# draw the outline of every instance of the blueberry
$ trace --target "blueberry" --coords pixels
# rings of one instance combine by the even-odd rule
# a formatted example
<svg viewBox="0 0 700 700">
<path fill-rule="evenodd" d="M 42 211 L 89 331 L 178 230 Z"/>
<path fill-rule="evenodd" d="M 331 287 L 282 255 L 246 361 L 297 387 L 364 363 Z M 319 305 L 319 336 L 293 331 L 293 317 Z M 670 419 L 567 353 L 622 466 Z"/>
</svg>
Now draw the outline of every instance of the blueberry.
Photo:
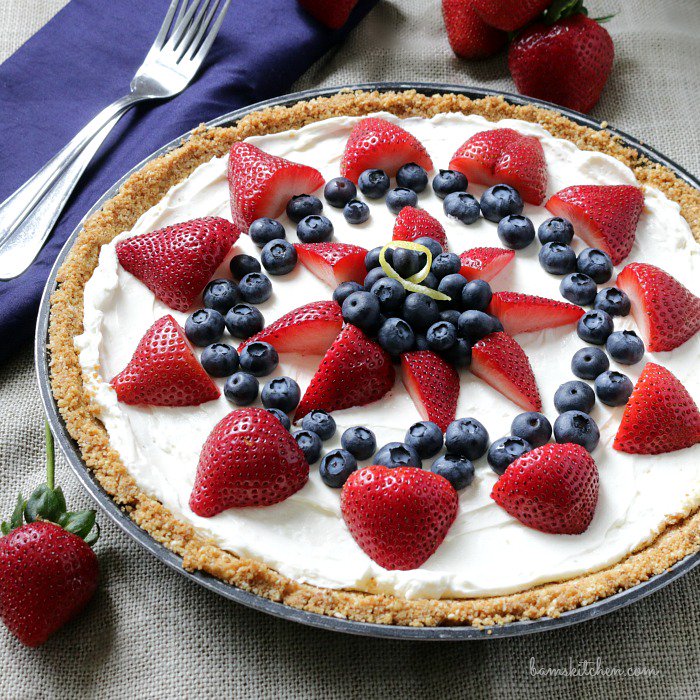
<svg viewBox="0 0 700 700">
<path fill-rule="evenodd" d="M 396 181 L 398 186 L 410 189 L 417 193 L 423 192 L 427 186 L 428 182 L 428 176 L 426 170 L 414 162 L 410 162 L 400 167 L 396 175 Z"/>
<path fill-rule="evenodd" d="M 498 236 L 502 243 L 508 248 L 518 250 L 523 249 L 533 242 L 535 235 L 535 230 L 531 220 L 521 215 L 508 215 L 500 220 L 498 224 L 497 231 Z"/>
<path fill-rule="evenodd" d="M 435 460 L 431 466 L 430 471 L 443 477 L 448 480 L 455 490 L 459 491 L 467 487 L 472 483 L 475 472 L 472 462 L 466 458 L 448 453 Z"/>
<path fill-rule="evenodd" d="M 609 369 L 610 363 L 606 353 L 600 348 L 585 347 L 577 351 L 572 358 L 571 364 L 571 368 L 574 375 L 582 379 L 594 379 L 599 375 Z"/>
<path fill-rule="evenodd" d="M 491 316 L 481 311 L 472 310 L 468 310 L 463 312 L 460 316 L 457 328 L 460 336 L 471 341 L 472 344 L 493 332 L 493 321 Z"/>
<path fill-rule="evenodd" d="M 206 308 L 214 309 L 223 315 L 240 300 L 239 286 L 234 282 L 227 279 L 215 279 L 206 286 L 203 293 L 203 303 Z"/>
<path fill-rule="evenodd" d="M 388 192 L 386 199 L 387 206 L 392 213 L 396 215 L 406 206 L 415 207 L 418 200 L 416 192 L 410 189 L 401 187 L 396 187 Z"/>
<path fill-rule="evenodd" d="M 440 319 L 449 323 L 456 327 L 457 327 L 459 320 L 461 314 L 459 310 L 455 309 L 446 309 L 440 312 Z"/>
<path fill-rule="evenodd" d="M 613 267 L 611 259 L 604 251 L 593 248 L 586 248 L 577 256 L 577 271 L 588 276 L 598 284 L 605 283 L 611 279 L 613 271 Z"/>
<path fill-rule="evenodd" d="M 332 206 L 336 208 L 343 208 L 348 202 L 356 197 L 357 191 L 356 185 L 350 180 L 344 177 L 337 177 L 328 181 L 324 188 L 324 196 L 327 202 Z"/>
<path fill-rule="evenodd" d="M 441 253 L 433 258 L 431 267 L 431 271 L 436 277 L 439 280 L 450 274 L 456 274 L 460 272 L 461 268 L 461 261 L 458 255 L 454 253 Z"/>
<path fill-rule="evenodd" d="M 576 255 L 573 249 L 568 245 L 562 243 L 552 242 L 547 242 L 540 250 L 538 256 L 539 262 L 541 266 L 546 272 L 556 275 L 564 275 L 572 273 L 576 270 Z"/>
<path fill-rule="evenodd" d="M 264 328 L 264 318 L 261 312 L 255 307 L 245 303 L 240 303 L 231 308 L 226 315 L 225 322 L 227 328 L 230 334 L 234 337 L 242 339 L 247 339 L 259 332 Z"/>
<path fill-rule="evenodd" d="M 227 380 L 224 386 L 224 396 L 231 402 L 239 406 L 246 406 L 252 404 L 256 399 L 258 395 L 259 383 L 255 376 L 246 372 L 239 371 L 230 376 Z"/>
<path fill-rule="evenodd" d="M 378 331 L 377 340 L 380 346 L 392 356 L 397 356 L 412 349 L 415 342 L 415 335 L 413 330 L 409 324 L 404 320 L 400 318 L 388 318 L 381 326 Z"/>
<path fill-rule="evenodd" d="M 426 333 L 426 340 L 429 348 L 436 352 L 442 352 L 448 350 L 454 345 L 457 339 L 457 330 L 455 325 L 446 321 L 440 320 L 429 327 Z"/>
<path fill-rule="evenodd" d="M 573 410 L 561 414 L 556 420 L 553 428 L 555 439 L 557 443 L 572 443 L 580 445 L 590 452 L 594 450 L 598 443 L 600 438 L 599 430 L 594 420 L 587 414 L 583 412 Z"/>
<path fill-rule="evenodd" d="M 552 433 L 552 427 L 548 419 L 542 413 L 536 412 L 527 412 L 517 415 L 513 420 L 511 426 L 511 431 L 512 435 L 522 438 L 534 448 L 542 446 L 548 442 Z"/>
<path fill-rule="evenodd" d="M 328 412 L 316 408 L 306 415 L 302 420 L 302 428 L 316 433 L 323 442 L 329 439 L 336 433 L 336 423 L 334 419 Z"/>
<path fill-rule="evenodd" d="M 271 379 L 263 388 L 261 394 L 262 403 L 265 408 L 276 408 L 288 414 L 297 407 L 301 396 L 300 388 L 297 382 L 289 377 L 284 376 Z"/>
<path fill-rule="evenodd" d="M 380 313 L 380 306 L 379 301 L 375 295 L 370 292 L 362 291 L 358 291 L 347 297 L 343 303 L 341 309 L 343 319 L 348 323 L 352 324 L 367 333 L 372 333 L 378 328 Z"/>
<path fill-rule="evenodd" d="M 529 452 L 532 448 L 531 444 L 521 437 L 513 435 L 500 438 L 492 443 L 488 451 L 487 460 L 493 471 L 499 475 L 503 475 L 509 465 L 525 453 Z"/>
<path fill-rule="evenodd" d="M 429 236 L 422 236 L 414 240 L 414 242 L 427 248 L 430 250 L 433 260 L 438 256 L 442 254 L 443 250 L 442 246 L 436 239 Z"/>
<path fill-rule="evenodd" d="M 550 243 L 556 243 L 566 245 L 570 244 L 574 235 L 574 228 L 569 220 L 559 217 L 552 217 L 543 222 L 538 228 L 537 234 L 540 241 L 543 245 Z"/>
<path fill-rule="evenodd" d="M 485 311 L 491 302 L 492 298 L 492 291 L 490 285 L 484 280 L 477 279 L 469 282 L 463 287 L 461 297 L 463 310 Z"/>
<path fill-rule="evenodd" d="M 493 330 L 492 328 L 492 332 L 504 332 L 504 328 L 500 320 L 496 317 L 492 315 L 491 315 Z"/>
<path fill-rule="evenodd" d="M 285 240 L 273 240 L 266 244 L 263 248 L 261 255 L 262 266 L 272 275 L 285 275 L 292 271 L 296 265 L 297 261 L 297 254 L 296 250 L 292 244 Z"/>
<path fill-rule="evenodd" d="M 358 460 L 365 460 L 370 458 L 374 454 L 376 447 L 376 439 L 374 433 L 368 428 L 361 426 L 355 426 L 349 428 L 344 431 L 341 437 L 341 446 Z"/>
<path fill-rule="evenodd" d="M 387 278 L 387 275 L 381 267 L 375 267 L 369 271 L 365 278 L 364 277 L 363 286 L 364 290 L 368 292 L 371 291 L 372 286 L 380 279 Z"/>
<path fill-rule="evenodd" d="M 402 284 L 396 279 L 386 277 L 379 280 L 372 285 L 371 291 L 378 299 L 381 311 L 385 313 L 392 312 L 402 307 L 404 301 L 406 296 L 406 291 Z"/>
<path fill-rule="evenodd" d="M 364 289 L 363 285 L 352 281 L 346 281 L 337 286 L 333 293 L 333 300 L 337 303 L 342 306 L 343 301 L 352 293 L 365 290 Z"/>
<path fill-rule="evenodd" d="M 488 449 L 489 437 L 487 430 L 479 421 L 473 418 L 460 418 L 450 423 L 447 428 L 445 436 L 445 445 L 448 452 L 465 457 L 473 461 L 483 456 Z"/>
<path fill-rule="evenodd" d="M 231 345 L 220 343 L 216 343 L 206 347 L 201 354 L 200 360 L 203 368 L 210 376 L 217 377 L 225 377 L 229 376 L 235 372 L 239 363 L 237 351 Z"/>
<path fill-rule="evenodd" d="M 252 272 L 245 275 L 241 280 L 239 284 L 239 290 L 244 301 L 255 304 L 259 304 L 268 300 L 272 294 L 272 284 L 269 278 L 263 272 Z"/>
<path fill-rule="evenodd" d="M 343 212 L 344 218 L 349 224 L 356 225 L 364 223 L 369 219 L 370 211 L 367 204 L 357 199 L 353 199 L 345 205 Z"/>
<path fill-rule="evenodd" d="M 333 234 L 333 224 L 327 217 L 320 215 L 314 214 L 304 217 L 297 225 L 297 235 L 300 241 L 305 244 L 326 242 L 330 240 Z"/>
<path fill-rule="evenodd" d="M 367 198 L 376 199 L 383 197 L 388 192 L 390 185 L 390 180 L 388 176 L 383 170 L 377 169 L 369 169 L 362 172 L 358 179 L 358 185 L 360 190 Z"/>
<path fill-rule="evenodd" d="M 448 218 L 455 219 L 466 225 L 471 225 L 477 221 L 481 212 L 479 201 L 472 195 L 465 192 L 453 192 L 445 197 L 443 203 L 443 209 L 445 214 Z"/>
<path fill-rule="evenodd" d="M 381 465 L 391 468 L 411 466 L 410 467 L 422 468 L 422 462 L 418 453 L 414 448 L 404 443 L 398 442 L 390 442 L 383 446 L 376 454 L 373 459 L 374 464 Z"/>
<path fill-rule="evenodd" d="M 303 218 L 314 215 L 320 214 L 323 208 L 323 204 L 319 198 L 308 194 L 300 194 L 292 197 L 287 204 L 286 209 L 287 216 L 295 223 L 299 223 Z"/>
<path fill-rule="evenodd" d="M 380 266 L 380 254 L 383 246 L 378 246 L 368 251 L 365 257 L 365 267 L 367 271 L 369 271 Z M 394 251 L 392 248 L 388 248 L 385 252 L 385 259 L 391 266 L 393 262 L 393 255 Z"/>
<path fill-rule="evenodd" d="M 443 445 L 443 435 L 441 430 L 438 425 L 430 421 L 420 421 L 413 424 L 408 430 L 405 437 L 405 444 L 413 448 L 418 453 L 419 457 L 423 459 L 431 457 L 437 454 L 441 449 Z"/>
<path fill-rule="evenodd" d="M 420 284 L 431 289 L 437 289 L 439 282 L 435 275 L 430 271 L 428 274 Z"/>
<path fill-rule="evenodd" d="M 392 266 L 398 275 L 406 279 L 417 273 L 424 267 L 426 259 L 424 254 L 421 254 L 417 251 L 404 248 L 397 248 L 394 252 Z"/>
<path fill-rule="evenodd" d="M 468 367 L 471 362 L 471 344 L 468 339 L 458 337 L 454 345 L 442 354 L 446 360 L 457 367 Z"/>
<path fill-rule="evenodd" d="M 513 187 L 503 184 L 498 184 L 487 189 L 482 196 L 480 204 L 483 216 L 490 221 L 497 223 L 506 216 L 511 215 L 518 215 L 522 213 L 524 205 L 522 199 L 517 191 Z"/>
<path fill-rule="evenodd" d="M 579 273 L 572 273 L 564 277 L 559 285 L 560 292 L 564 298 L 573 303 L 582 306 L 591 304 L 595 298 L 597 289 L 594 281 L 586 275 Z"/>
<path fill-rule="evenodd" d="M 611 316 L 625 316 L 629 314 L 631 309 L 631 303 L 629 298 L 625 292 L 615 287 L 608 287 L 599 291 L 596 296 L 594 302 L 594 308 L 604 311 Z"/>
<path fill-rule="evenodd" d="M 221 313 L 213 309 L 201 309 L 192 313 L 187 319 L 185 325 L 185 333 L 190 342 L 197 346 L 204 347 L 220 340 L 224 331 L 224 318 Z"/>
<path fill-rule="evenodd" d="M 455 192 L 466 191 L 468 184 L 467 177 L 461 172 L 453 170 L 439 170 L 438 174 L 433 178 L 432 187 L 434 192 L 440 199 L 444 199 L 448 195 Z"/>
<path fill-rule="evenodd" d="M 239 280 L 249 273 L 260 272 L 261 268 L 260 262 L 252 256 L 245 254 L 240 254 L 233 257 L 230 261 L 229 266 L 231 273 L 234 278 Z"/>
<path fill-rule="evenodd" d="M 603 311 L 595 309 L 587 312 L 579 318 L 577 325 L 577 332 L 579 337 L 586 342 L 598 345 L 604 345 L 608 337 L 613 331 L 613 321 L 610 315 Z"/>
<path fill-rule="evenodd" d="M 332 488 L 341 488 L 345 483 L 349 477 L 357 468 L 357 462 L 354 456 L 348 451 L 341 449 L 336 449 L 326 454 L 322 460 L 319 469 L 319 474 L 323 482 L 328 486 Z"/>
<path fill-rule="evenodd" d="M 297 444 L 304 454 L 306 461 L 310 464 L 315 463 L 320 457 L 322 446 L 322 442 L 316 433 L 306 430 L 300 430 L 292 434 Z"/>
<path fill-rule="evenodd" d="M 415 334 L 415 349 L 418 351 L 425 351 L 430 349 L 428 345 L 426 336 L 423 334 Z"/>
<path fill-rule="evenodd" d="M 451 298 L 451 302 L 444 302 L 445 306 L 457 307 L 461 307 L 462 293 L 467 281 L 465 277 L 458 273 L 445 275 L 440 281 L 437 290 Z"/>
<path fill-rule="evenodd" d="M 611 358 L 621 364 L 627 365 L 631 365 L 635 364 L 641 360 L 645 351 L 645 347 L 641 338 L 633 331 L 624 330 L 611 333 L 606 342 L 606 349 Z"/>
<path fill-rule="evenodd" d="M 261 248 L 271 241 L 286 238 L 285 230 L 281 223 L 273 219 L 267 217 L 263 217 L 252 222 L 249 228 L 249 235 L 254 244 Z"/>
<path fill-rule="evenodd" d="M 278 408 L 268 408 L 267 411 L 277 418 L 286 430 L 290 430 L 291 426 L 291 422 L 289 416 Z"/>
<path fill-rule="evenodd" d="M 615 371 L 605 371 L 595 378 L 595 391 L 600 401 L 609 406 L 620 406 L 626 404 L 633 390 L 633 382 L 625 375 Z"/>
<path fill-rule="evenodd" d="M 554 404 L 556 409 L 560 414 L 569 411 L 580 411 L 589 414 L 595 403 L 595 394 L 589 385 L 581 381 L 575 380 L 563 383 L 556 391 L 554 397 Z"/>
<path fill-rule="evenodd" d="M 277 367 L 279 360 L 278 354 L 274 347 L 268 343 L 260 341 L 255 341 L 245 346 L 240 354 L 240 363 L 241 369 L 257 377 L 269 375 Z"/>
<path fill-rule="evenodd" d="M 403 306 L 403 316 L 406 321 L 412 328 L 414 332 L 425 333 L 432 324 L 439 320 L 439 309 L 435 300 L 421 293 L 411 293 L 406 296 Z"/>
</svg>

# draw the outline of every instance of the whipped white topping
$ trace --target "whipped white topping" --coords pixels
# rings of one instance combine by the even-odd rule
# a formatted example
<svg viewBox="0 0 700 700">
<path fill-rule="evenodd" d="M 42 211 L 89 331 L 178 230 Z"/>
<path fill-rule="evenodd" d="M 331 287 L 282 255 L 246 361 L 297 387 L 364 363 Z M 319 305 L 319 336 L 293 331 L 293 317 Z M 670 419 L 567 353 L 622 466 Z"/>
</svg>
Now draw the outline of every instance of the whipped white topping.
<svg viewBox="0 0 700 700">
<path fill-rule="evenodd" d="M 75 339 L 86 382 L 115 448 L 140 487 L 222 547 L 241 556 L 261 560 L 288 577 L 326 587 L 388 592 L 408 597 L 467 597 L 508 593 L 601 568 L 616 562 L 653 536 L 668 516 L 684 513 L 700 500 L 700 446 L 659 456 L 632 456 L 611 449 L 623 410 L 598 403 L 591 414 L 600 427 L 601 441 L 593 455 L 600 469 L 600 497 L 593 523 L 582 536 L 548 535 L 523 526 L 494 503 L 489 496 L 496 477 L 483 458 L 477 462 L 474 483 L 460 493 L 459 515 L 436 553 L 417 571 L 387 571 L 373 562 L 353 541 L 340 514 L 339 491 L 323 485 L 313 464 L 308 485 L 284 502 L 270 507 L 231 509 L 207 520 L 194 515 L 188 506 L 201 446 L 216 423 L 234 408 L 223 398 L 197 407 L 163 408 L 120 404 L 108 381 L 128 363 L 142 335 L 158 318 L 171 313 L 183 326 L 187 315 L 164 306 L 142 283 L 119 266 L 114 246 L 118 240 L 207 214 L 230 218 L 225 156 L 203 164 L 140 218 L 133 228 L 102 247 L 97 268 L 85 287 L 84 334 Z M 474 115 L 449 114 L 400 120 L 386 113 L 385 118 L 400 123 L 426 146 L 437 168 L 447 168 L 451 155 L 468 137 L 482 130 L 508 126 L 541 140 L 548 166 L 548 195 L 574 184 L 637 184 L 632 171 L 608 155 L 579 150 L 573 143 L 555 138 L 538 125 L 510 119 L 494 124 Z M 700 251 L 677 205 L 659 191 L 647 187 L 635 245 L 628 259 L 658 264 L 689 287 L 696 286 Z M 356 118 L 346 117 L 315 123 L 298 130 L 249 139 L 265 151 L 317 167 L 327 180 L 338 175 L 341 154 Z M 558 385 L 571 379 L 570 358 L 583 344 L 571 326 L 517 336 L 532 364 L 547 416 L 554 421 L 553 397 Z M 393 390 L 378 403 L 334 413 L 339 432 L 323 448 L 338 447 L 343 429 L 360 423 L 374 429 L 379 445 L 403 438 L 408 427 L 421 418 L 399 378 Z M 511 421 L 520 408 L 464 370 L 457 416 L 475 416 L 486 425 L 492 440 L 509 433 Z M 260 306 L 267 323 L 308 302 L 330 298 L 332 291 L 300 264 L 288 277 L 273 277 L 273 297 Z M 491 283 L 495 291 L 511 290 L 559 299 L 559 278 L 544 273 L 537 262 L 538 242 L 517 253 L 515 262 Z M 371 248 L 391 240 L 394 219 L 382 201 L 370 202 L 371 218 L 363 225 L 349 226 L 340 211 L 325 205 L 324 213 L 334 223 L 336 240 Z M 445 218 L 440 200 L 429 189 L 419 196 L 419 204 L 444 224 L 453 253 L 477 246 L 500 246 L 495 225 L 483 219 L 470 227 Z M 636 381 L 645 361 L 653 360 L 669 368 L 696 398 L 700 395 L 698 366 L 700 338 L 696 337 L 671 353 L 650 353 L 635 367 L 615 367 Z M 292 376 L 304 392 L 321 358 L 284 355 L 275 374 Z M 544 208 L 526 205 L 524 213 L 538 225 L 550 215 Z M 245 234 L 230 253 L 260 254 Z M 631 317 L 615 320 L 616 329 L 635 327 Z M 282 216 L 289 240 L 296 241 L 293 224 Z M 483 188 L 470 185 L 470 190 L 480 197 Z M 227 259 L 217 276 L 227 276 Z M 579 250 L 586 246 L 576 237 L 574 247 Z"/>
</svg>

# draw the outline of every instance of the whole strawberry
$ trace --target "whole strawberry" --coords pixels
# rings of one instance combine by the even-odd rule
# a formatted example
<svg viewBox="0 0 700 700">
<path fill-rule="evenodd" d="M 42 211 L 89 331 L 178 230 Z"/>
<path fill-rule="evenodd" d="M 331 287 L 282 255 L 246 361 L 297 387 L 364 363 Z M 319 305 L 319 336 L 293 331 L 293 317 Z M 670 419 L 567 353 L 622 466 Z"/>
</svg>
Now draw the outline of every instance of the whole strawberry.
<svg viewBox="0 0 700 700">
<path fill-rule="evenodd" d="M 486 24 L 507 32 L 511 32 L 520 29 L 539 15 L 551 4 L 552 0 L 470 0 L 473 8 L 478 17 Z"/>
<path fill-rule="evenodd" d="M 487 24 L 475 11 L 473 0 L 442 0 L 442 12 L 449 42 L 452 49 L 457 56 L 467 59 L 479 59 L 488 57 L 497 53 L 506 45 L 508 37 L 507 33 Z"/>
</svg>

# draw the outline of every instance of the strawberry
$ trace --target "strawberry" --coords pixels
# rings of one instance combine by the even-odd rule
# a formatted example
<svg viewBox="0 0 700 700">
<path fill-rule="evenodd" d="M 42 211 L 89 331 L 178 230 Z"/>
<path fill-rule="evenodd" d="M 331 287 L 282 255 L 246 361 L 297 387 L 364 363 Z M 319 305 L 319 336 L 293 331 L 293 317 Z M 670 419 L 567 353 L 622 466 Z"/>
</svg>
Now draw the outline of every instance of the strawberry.
<svg viewBox="0 0 700 700">
<path fill-rule="evenodd" d="M 477 247 L 463 252 L 460 256 L 462 266 L 460 272 L 467 280 L 481 279 L 485 281 L 490 281 L 495 277 L 515 259 L 515 252 L 509 249 L 490 247 Z"/>
<path fill-rule="evenodd" d="M 369 339 L 355 326 L 346 325 L 340 333 L 323 358 L 296 410 L 295 421 L 299 420 L 312 410 L 321 409 L 329 412 L 368 404 L 381 398 L 392 389 L 395 379 L 395 373 L 389 354 L 375 342 Z"/>
<path fill-rule="evenodd" d="M 444 539 L 457 514 L 458 504 L 457 492 L 445 478 L 431 472 L 411 467 L 387 468 L 383 466 L 369 466 L 351 474 L 341 491 L 341 512 L 352 537 L 358 545 L 373 561 L 388 570 L 407 570 L 419 568 L 436 550 Z"/>
<path fill-rule="evenodd" d="M 296 251 L 300 262 L 316 276 L 334 289 L 342 282 L 351 281 L 362 283 L 366 274 L 364 260 L 368 250 L 359 246 L 350 244 L 334 242 L 325 242 L 323 243 L 295 244 Z"/>
<path fill-rule="evenodd" d="M 142 404 L 156 406 L 191 406 L 217 399 L 220 395 L 219 390 L 204 370 L 194 354 L 182 329 L 171 315 L 166 315 L 154 323 L 146 332 L 139 343 L 129 364 L 111 380 L 111 384 L 115 390 L 119 401 L 128 404 Z"/>
<path fill-rule="evenodd" d="M 647 362 L 625 407 L 621 422 L 612 447 L 621 452 L 636 454 L 659 454 L 687 448 L 700 442 L 700 411 L 689 393 L 682 384 L 671 372 L 658 364 Z"/>
<path fill-rule="evenodd" d="M 317 20 L 326 26 L 332 29 L 339 29 L 346 23 L 352 11 L 357 4 L 359 0 L 316 0 L 298 0 L 300 5 Z"/>
<path fill-rule="evenodd" d="M 171 308 L 185 312 L 193 305 L 239 235 L 235 227 L 227 220 L 217 217 L 207 217 L 170 226 L 148 233 L 131 237 L 119 242 L 116 246 L 117 257 L 122 267 L 140 280 L 163 302 Z"/>
<path fill-rule="evenodd" d="M 493 333 L 478 341 L 472 348 L 471 372 L 526 411 L 541 411 L 541 400 L 530 363 L 521 346 L 512 338 L 504 332 Z"/>
<path fill-rule="evenodd" d="M 326 352 L 340 332 L 343 322 L 340 306 L 334 301 L 320 301 L 310 303 L 289 312 L 281 317 L 261 331 L 241 343 L 238 349 L 239 353 L 249 343 L 263 341 L 272 344 L 278 352 L 290 352 L 304 354 L 322 354 Z"/>
<path fill-rule="evenodd" d="M 618 276 L 616 284 L 629 296 L 631 303 L 631 310 L 648 350 L 653 352 L 673 350 L 694 336 L 700 329 L 700 299 L 668 273 L 653 265 L 637 262 L 626 265 Z"/>
<path fill-rule="evenodd" d="M 402 380 L 423 419 L 435 422 L 443 432 L 455 418 L 460 386 L 458 373 L 454 367 L 432 351 L 415 351 L 402 354 L 401 358 Z"/>
<path fill-rule="evenodd" d="M 528 527 L 550 534 L 580 534 L 586 531 L 593 518 L 598 500 L 599 486 L 598 468 L 589 453 L 579 445 L 570 443 L 560 444 L 549 443 L 524 454 L 509 465 L 492 489 L 491 496 L 494 501 L 520 522 Z"/>
<path fill-rule="evenodd" d="M 582 14 L 576 14 L 549 24 L 539 22 L 527 28 L 514 39 L 509 49 L 508 62 L 510 72 L 517 88 L 520 93 L 585 113 L 591 110 L 597 102 L 611 72 L 614 55 L 613 42 L 607 30 L 598 23 Z"/>
<path fill-rule="evenodd" d="M 472 0 L 473 9 L 485 23 L 506 32 L 513 32 L 521 28 L 540 15 L 551 4 L 552 0 Z"/>
<path fill-rule="evenodd" d="M 252 144 L 244 142 L 237 142 L 231 147 L 229 159 L 228 176 L 232 217 L 234 225 L 242 232 L 246 232 L 253 221 L 262 217 L 277 217 L 284 211 L 287 203 L 293 195 L 313 192 L 324 184 L 324 179 L 320 172 L 312 167 L 293 162 L 286 159 L 268 154 Z"/>
<path fill-rule="evenodd" d="M 504 183 L 516 188 L 526 202 L 536 205 L 541 205 L 546 196 L 547 180 L 547 168 L 543 149 L 539 140 L 532 136 L 527 136 L 509 128 L 500 128 L 480 132 L 469 138 L 455 153 L 450 162 L 450 169 L 459 171 L 466 175 L 469 181 L 488 186 Z"/>
<path fill-rule="evenodd" d="M 248 408 L 233 410 L 216 425 L 203 445 L 189 502 L 192 512 L 202 517 L 211 517 L 230 508 L 252 506 L 266 506 L 281 502 L 301 489 L 308 480 L 309 466 L 295 439 L 272 414 L 261 408 Z"/>
<path fill-rule="evenodd" d="M 342 157 L 340 171 L 342 175 L 356 182 L 363 171 L 370 168 L 382 169 L 390 176 L 395 176 L 398 169 L 406 163 L 414 162 L 429 171 L 433 168 L 432 160 L 424 147 L 416 138 L 403 128 L 382 118 L 369 117 L 361 120 L 352 129 Z"/>
<path fill-rule="evenodd" d="M 448 244 L 444 228 L 437 219 L 430 215 L 427 211 L 415 208 L 410 206 L 406 206 L 399 213 L 395 222 L 393 230 L 393 240 L 408 241 L 412 242 L 421 237 L 429 237 L 439 242 L 445 252 L 447 251 Z"/>
<path fill-rule="evenodd" d="M 457 56 L 467 59 L 479 59 L 492 56 L 499 52 L 507 43 L 508 34 L 485 23 L 474 10 L 472 0 L 442 0 L 442 14 L 447 33 L 448 40 L 452 49 Z"/>
<path fill-rule="evenodd" d="M 641 188 L 627 185 L 580 185 L 566 188 L 553 195 L 544 206 L 554 215 L 569 219 L 572 223 L 576 232 L 588 245 L 601 249 L 609 255 L 614 265 L 621 263 L 629 254 L 635 241 L 636 229 L 644 203 L 644 197 Z"/>
<path fill-rule="evenodd" d="M 488 312 L 498 317 L 502 324 L 505 332 L 511 336 L 520 333 L 535 331 L 576 323 L 585 312 L 582 308 L 573 304 L 542 297 L 506 291 L 494 293 Z"/>
</svg>

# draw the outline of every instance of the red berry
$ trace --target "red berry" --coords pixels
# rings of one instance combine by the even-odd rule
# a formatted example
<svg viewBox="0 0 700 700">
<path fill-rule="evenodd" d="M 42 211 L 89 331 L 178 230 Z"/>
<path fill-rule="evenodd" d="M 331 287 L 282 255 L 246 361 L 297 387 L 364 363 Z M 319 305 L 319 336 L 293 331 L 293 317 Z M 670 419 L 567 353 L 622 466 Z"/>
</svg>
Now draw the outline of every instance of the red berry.
<svg viewBox="0 0 700 700">
<path fill-rule="evenodd" d="M 463 252 L 460 256 L 462 266 L 459 273 L 469 281 L 476 279 L 480 279 L 488 282 L 494 278 L 514 260 L 515 256 L 515 252 L 509 249 L 489 247 L 477 247 Z"/>
<path fill-rule="evenodd" d="M 332 29 L 338 29 L 346 23 L 352 11 L 357 4 L 359 0 L 299 0 L 299 4 L 316 19 L 323 24 Z"/>
<path fill-rule="evenodd" d="M 316 276 L 334 289 L 343 282 L 347 281 L 362 282 L 366 274 L 364 260 L 368 251 L 364 248 L 351 244 L 332 242 L 322 243 L 294 244 L 300 262 Z"/>
<path fill-rule="evenodd" d="M 472 0 L 442 0 L 442 8 L 443 18 L 451 48 L 457 56 L 467 59 L 477 59 L 489 57 L 496 54 L 506 45 L 508 38 L 507 33 L 499 30 L 483 21 L 474 10 Z"/>
<path fill-rule="evenodd" d="M 512 336 L 520 333 L 536 331 L 576 323 L 585 312 L 581 307 L 569 303 L 542 297 L 506 291 L 494 293 L 488 312 L 500 320 L 506 333 Z"/>
<path fill-rule="evenodd" d="M 392 240 L 396 240 L 412 242 L 421 237 L 430 237 L 437 241 L 442 246 L 443 251 L 447 252 L 448 244 L 444 228 L 440 222 L 424 210 L 418 209 L 413 207 L 407 206 L 400 211 L 394 225 Z"/>
<path fill-rule="evenodd" d="M 482 20 L 489 25 L 500 29 L 506 32 L 512 32 L 518 30 L 537 17 L 551 4 L 552 0 L 471 0 L 475 11 Z"/>
</svg>

